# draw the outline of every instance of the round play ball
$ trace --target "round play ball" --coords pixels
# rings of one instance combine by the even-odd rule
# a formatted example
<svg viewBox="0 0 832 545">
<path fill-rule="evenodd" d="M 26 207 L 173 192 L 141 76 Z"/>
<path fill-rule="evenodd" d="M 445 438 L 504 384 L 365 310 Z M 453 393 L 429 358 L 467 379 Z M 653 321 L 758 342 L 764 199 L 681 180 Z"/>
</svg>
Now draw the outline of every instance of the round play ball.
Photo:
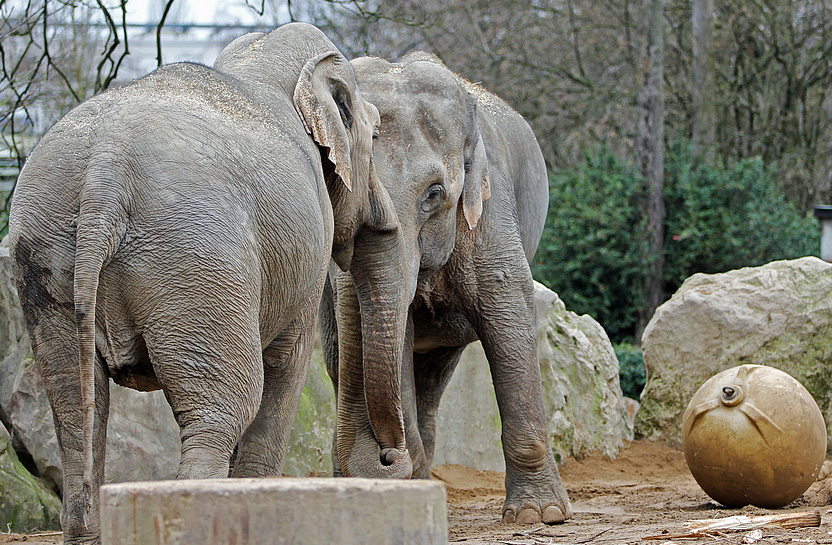
<svg viewBox="0 0 832 545">
<path fill-rule="evenodd" d="M 711 498 L 728 507 L 741 507 L 749 504 L 764 508 L 782 507 L 801 496 L 816 479 L 825 458 L 827 439 L 825 423 L 819 407 L 805 387 L 787 373 L 771 367 L 759 365 L 743 365 L 720 372 L 705 382 L 693 396 L 683 416 L 683 441 L 686 461 L 696 481 Z"/>
</svg>

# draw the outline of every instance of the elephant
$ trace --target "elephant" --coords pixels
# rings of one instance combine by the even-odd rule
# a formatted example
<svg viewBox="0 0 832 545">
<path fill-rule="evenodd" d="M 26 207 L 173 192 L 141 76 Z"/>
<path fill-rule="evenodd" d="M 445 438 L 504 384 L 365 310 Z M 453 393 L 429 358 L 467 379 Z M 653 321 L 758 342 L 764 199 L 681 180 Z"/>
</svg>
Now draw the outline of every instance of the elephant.
<svg viewBox="0 0 832 545">
<path fill-rule="evenodd" d="M 393 204 L 373 175 L 372 141 L 380 123 L 377 109 L 362 97 L 349 62 L 318 28 L 294 22 L 267 33 L 244 34 L 221 51 L 213 67 L 190 63 L 172 63 L 128 84 L 82 102 L 48 130 L 31 153 L 20 174 L 11 206 L 8 237 L 15 278 L 34 354 L 53 411 L 64 475 L 62 522 L 65 543 L 100 543 L 98 488 L 102 485 L 109 381 L 140 390 L 163 389 L 179 426 L 182 446 L 177 478 L 257 477 L 281 474 L 285 450 L 310 360 L 319 302 L 331 259 L 346 270 L 363 262 L 352 257 L 367 241 L 397 236 L 398 225 Z"/>
<path fill-rule="evenodd" d="M 528 123 L 499 97 L 457 76 L 436 58 L 426 53 L 413 53 L 396 62 L 370 57 L 351 60 L 362 92 L 380 110 L 380 133 L 374 143 L 374 167 L 395 206 L 399 221 L 403 288 L 408 297 L 387 332 L 396 335 L 402 353 L 362 354 L 362 335 L 378 325 L 368 302 L 355 292 L 361 285 L 346 273 L 331 272 L 320 310 L 320 326 L 327 368 L 337 391 L 337 423 L 333 462 L 339 475 L 373 477 L 391 477 L 393 462 L 410 458 L 413 478 L 428 478 L 435 447 L 435 420 L 440 398 L 466 345 L 480 339 L 488 359 L 502 423 L 502 442 L 506 466 L 506 498 L 502 510 L 503 522 L 556 523 L 571 518 L 573 511 L 557 469 L 548 437 L 537 351 L 536 320 L 530 264 L 542 234 L 548 205 L 548 185 L 546 168 L 539 145 Z M 374 296 L 386 308 L 396 307 L 380 293 Z"/>
</svg>

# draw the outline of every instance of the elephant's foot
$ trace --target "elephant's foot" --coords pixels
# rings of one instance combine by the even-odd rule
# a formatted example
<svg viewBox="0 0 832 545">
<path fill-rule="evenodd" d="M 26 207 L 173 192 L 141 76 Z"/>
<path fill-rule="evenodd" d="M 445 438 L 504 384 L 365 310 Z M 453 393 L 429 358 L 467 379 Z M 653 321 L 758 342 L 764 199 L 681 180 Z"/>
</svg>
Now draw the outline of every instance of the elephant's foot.
<svg viewBox="0 0 832 545">
<path fill-rule="evenodd" d="M 562 523 L 573 516 L 573 510 L 565 489 L 559 477 L 556 474 L 554 480 L 548 480 L 546 484 L 521 483 L 514 484 L 507 482 L 507 497 L 502 509 L 502 522 L 507 523 L 532 524 L 540 523 L 551 524 Z"/>
<path fill-rule="evenodd" d="M 526 502 L 518 509 L 512 506 L 504 506 L 502 520 L 503 523 L 533 524 L 537 523 L 554 524 L 563 522 L 572 515 L 570 507 L 567 510 L 568 515 L 564 515 L 562 508 L 554 505 L 550 505 L 543 508 L 537 503 L 530 502 Z"/>
<path fill-rule="evenodd" d="M 101 545 L 100 519 L 98 513 L 98 506 L 93 507 L 93 513 L 87 513 L 85 496 L 83 492 L 71 492 L 65 489 L 61 518 L 61 524 L 63 532 L 63 545 Z"/>
<path fill-rule="evenodd" d="M 85 531 L 82 533 L 74 532 L 70 529 L 65 530 L 63 534 L 64 545 L 101 545 L 100 529 L 97 528 L 93 531 Z"/>
<path fill-rule="evenodd" d="M 68 523 L 64 525 L 63 540 L 64 545 L 101 545 L 100 527 L 97 526 L 92 529 L 84 529 L 80 531 L 73 529 Z"/>
</svg>

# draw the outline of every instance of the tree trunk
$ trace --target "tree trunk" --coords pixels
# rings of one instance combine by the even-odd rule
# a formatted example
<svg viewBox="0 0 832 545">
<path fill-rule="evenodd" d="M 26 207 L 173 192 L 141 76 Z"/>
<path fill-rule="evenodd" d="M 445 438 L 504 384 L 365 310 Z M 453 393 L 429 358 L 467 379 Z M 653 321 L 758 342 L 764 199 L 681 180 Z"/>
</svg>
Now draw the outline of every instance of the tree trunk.
<svg viewBox="0 0 832 545">
<path fill-rule="evenodd" d="M 640 337 L 642 331 L 663 299 L 663 253 L 665 209 L 663 198 L 664 160 L 664 111 L 663 88 L 663 0 L 647 0 L 646 5 L 649 24 L 648 33 L 645 78 L 639 96 L 639 107 L 640 117 L 638 139 L 638 152 L 640 172 L 647 185 L 647 194 L 646 213 L 648 220 L 649 247 L 647 256 L 648 280 L 646 299 L 639 321 L 637 336 Z"/>
<path fill-rule="evenodd" d="M 695 154 L 708 162 L 712 162 L 715 154 L 715 126 L 716 128 L 714 73 L 711 52 L 711 31 L 713 15 L 713 0 L 692 0 L 691 6 L 692 14 L 692 48 L 693 52 L 692 63 L 693 80 L 692 95 L 692 137 Z"/>
</svg>

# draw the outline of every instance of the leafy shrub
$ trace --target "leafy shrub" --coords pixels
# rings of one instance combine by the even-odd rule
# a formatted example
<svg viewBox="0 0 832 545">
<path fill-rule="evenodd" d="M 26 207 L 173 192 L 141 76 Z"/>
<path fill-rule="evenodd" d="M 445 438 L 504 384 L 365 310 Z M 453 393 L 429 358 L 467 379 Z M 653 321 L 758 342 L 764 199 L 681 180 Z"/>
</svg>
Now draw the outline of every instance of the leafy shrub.
<svg viewBox="0 0 832 545">
<path fill-rule="evenodd" d="M 666 222 L 664 283 L 669 296 L 687 277 L 696 272 L 715 273 L 748 266 L 758 266 L 777 259 L 787 259 L 818 254 L 820 247 L 820 231 L 817 220 L 799 213 L 788 201 L 776 182 L 775 167 L 768 167 L 758 158 L 742 161 L 729 170 L 694 163 L 688 147 L 678 143 L 671 147 L 666 166 L 665 200 L 668 212 Z"/>
<path fill-rule="evenodd" d="M 606 148 L 585 156 L 585 161 L 575 169 L 556 172 L 550 178 L 550 201 L 546 225 L 533 266 L 533 276 L 559 294 L 569 309 L 580 314 L 589 314 L 602 324 L 612 338 L 618 338 L 635 327 L 639 309 L 643 303 L 643 286 L 646 280 L 644 267 L 647 244 L 646 223 L 639 210 L 644 194 L 635 169 L 614 157 Z"/>
<path fill-rule="evenodd" d="M 547 222 L 532 270 L 536 278 L 557 292 L 570 310 L 591 315 L 604 327 L 614 342 L 633 341 L 640 310 L 643 306 L 648 278 L 646 216 L 642 213 L 645 191 L 636 169 L 604 148 L 586 154 L 584 162 L 575 168 L 554 173 L 550 178 L 550 201 Z M 795 209 L 777 185 L 774 168 L 758 159 L 745 160 L 729 168 L 697 163 L 685 143 L 676 143 L 667 149 L 664 193 L 666 208 L 663 281 L 665 297 L 669 297 L 687 277 L 697 272 L 715 273 L 748 266 L 756 266 L 778 259 L 790 259 L 819 253 L 820 230 L 814 218 Z"/>
<path fill-rule="evenodd" d="M 638 400 L 646 380 L 646 369 L 644 363 L 643 354 L 641 350 L 638 346 L 628 343 L 619 343 L 614 346 L 615 353 L 618 359 L 620 372 L 619 374 L 622 393 L 627 397 Z"/>
</svg>

